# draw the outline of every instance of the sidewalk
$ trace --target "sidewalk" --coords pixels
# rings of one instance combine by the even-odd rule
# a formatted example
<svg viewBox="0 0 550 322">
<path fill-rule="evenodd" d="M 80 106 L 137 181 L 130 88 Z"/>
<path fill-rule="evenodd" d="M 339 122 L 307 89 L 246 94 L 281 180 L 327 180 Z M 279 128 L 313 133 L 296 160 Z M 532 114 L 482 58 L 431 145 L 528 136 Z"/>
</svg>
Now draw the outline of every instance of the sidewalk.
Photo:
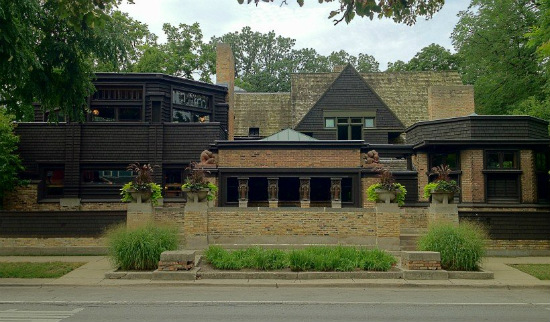
<svg viewBox="0 0 550 322">
<path fill-rule="evenodd" d="M 306 287 L 463 287 L 486 288 L 539 288 L 550 289 L 550 281 L 541 281 L 534 277 L 511 267 L 505 264 L 550 264 L 550 257 L 492 257 L 486 258 L 482 266 L 484 270 L 494 272 L 494 279 L 488 280 L 469 280 L 463 279 L 441 280 L 374 279 L 327 279 L 305 280 L 245 279 L 211 279 L 188 281 L 161 281 L 146 279 L 127 280 L 119 279 L 105 279 L 105 273 L 113 269 L 107 257 L 101 256 L 0 256 L 0 262 L 14 262 L 18 261 L 41 262 L 53 261 L 86 262 L 86 264 L 58 279 L 28 279 L 0 278 L 0 286 L 52 286 L 56 285 L 73 286 L 114 286 L 137 285 L 170 285 L 193 286 L 243 286 Z"/>
</svg>

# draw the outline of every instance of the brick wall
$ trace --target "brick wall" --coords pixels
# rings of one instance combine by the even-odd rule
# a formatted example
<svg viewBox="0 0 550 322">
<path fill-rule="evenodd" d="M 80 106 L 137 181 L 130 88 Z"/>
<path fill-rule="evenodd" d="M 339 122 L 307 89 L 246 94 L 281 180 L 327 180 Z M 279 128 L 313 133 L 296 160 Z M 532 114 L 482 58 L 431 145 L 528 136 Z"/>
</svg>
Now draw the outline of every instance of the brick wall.
<svg viewBox="0 0 550 322">
<path fill-rule="evenodd" d="M 429 120 L 465 116 L 475 112 L 474 99 L 474 88 L 470 85 L 458 85 L 448 86 L 432 86 L 428 88 L 428 110 Z"/>
<path fill-rule="evenodd" d="M 407 208 L 403 207 L 403 212 L 400 219 L 401 233 L 404 234 L 419 234 L 427 232 L 428 224 L 428 220 L 425 208 Z"/>
<path fill-rule="evenodd" d="M 375 177 L 363 177 L 365 178 L 361 178 L 362 191 L 361 189 L 362 196 L 363 204 L 362 203 L 363 208 L 370 208 L 374 207 L 375 203 L 375 202 L 367 200 L 367 191 L 368 187 L 374 184 L 379 183 L 379 179 Z"/>
<path fill-rule="evenodd" d="M 228 117 L 228 139 L 232 141 L 235 131 L 235 123 L 234 119 L 235 107 L 234 82 L 235 76 L 235 63 L 233 54 L 229 44 L 218 44 L 216 48 L 217 59 L 216 60 L 216 81 L 218 84 L 223 83 L 227 84 L 228 90 L 226 100 L 229 104 Z"/>
<path fill-rule="evenodd" d="M 460 153 L 460 159 L 462 175 L 460 184 L 461 188 L 462 202 L 466 203 L 475 202 L 485 202 L 485 198 L 484 175 L 482 171 L 484 165 L 483 154 L 483 150 L 462 150 Z"/>
<path fill-rule="evenodd" d="M 535 165 L 535 158 L 533 150 L 520 150 L 520 164 L 522 172 L 521 177 L 521 199 L 523 203 L 537 203 L 537 181 Z"/>
<path fill-rule="evenodd" d="M 428 93 L 429 89 L 433 87 L 431 99 L 433 108 L 443 115 L 467 115 L 473 112 L 473 99 L 471 86 L 463 86 L 459 74 L 454 71 L 449 72 L 411 72 L 389 73 L 370 73 L 361 75 L 402 122 L 405 126 L 409 126 L 417 122 L 429 120 L 428 106 L 430 101 Z M 260 135 L 265 136 L 273 134 L 285 127 L 295 127 L 310 110 L 337 77 L 340 73 L 299 73 L 291 75 L 291 92 L 275 94 L 237 94 L 235 103 L 236 119 L 236 134 L 241 135 L 247 135 L 249 125 L 243 122 L 248 114 L 259 110 L 277 114 L 275 121 L 268 127 L 260 123 L 260 128 L 266 131 Z M 447 112 L 443 113 L 442 107 L 446 107 Z M 444 95 L 440 98 L 436 95 Z M 273 124 L 279 124 L 278 128 Z M 256 116 L 251 117 L 255 120 Z"/>
<path fill-rule="evenodd" d="M 235 110 L 235 135 L 240 136 L 248 136 L 250 127 L 258 127 L 260 130 L 260 136 L 269 136 L 283 129 L 292 127 L 291 120 L 291 116 L 290 93 L 237 93 L 235 96 L 235 103 L 237 107 Z"/>
<path fill-rule="evenodd" d="M 7 211 L 59 211 L 61 210 L 59 202 L 50 202 L 38 203 L 37 199 L 38 197 L 38 183 L 32 183 L 26 186 L 16 187 L 14 191 L 8 192 L 4 198 L 3 205 L 3 209 Z"/>
<path fill-rule="evenodd" d="M 89 237 L 91 238 L 0 238 L 0 248 L 23 247 L 88 247 L 92 246 L 97 247 L 101 247 L 106 246 L 106 239 L 102 237 L 95 238 Z"/>
<path fill-rule="evenodd" d="M 550 240 L 486 240 L 486 247 L 490 250 L 518 250 L 541 251 L 550 251 Z"/>
<path fill-rule="evenodd" d="M 221 167 L 231 167 L 242 168 L 246 167 L 265 168 L 321 168 L 325 167 L 342 168 L 353 168 L 361 166 L 360 149 L 336 149 L 332 150 L 322 149 L 312 149 L 305 152 L 301 149 L 273 149 L 269 150 L 247 149 L 220 149 L 218 156 L 218 165 Z"/>
<path fill-rule="evenodd" d="M 426 153 L 420 153 L 420 152 L 412 156 L 412 163 L 418 174 L 418 197 L 419 201 L 428 201 L 428 199 L 423 197 L 424 191 L 424 186 L 428 184 L 428 176 L 427 174 L 429 170 L 428 167 L 429 167 L 428 156 Z"/>
</svg>

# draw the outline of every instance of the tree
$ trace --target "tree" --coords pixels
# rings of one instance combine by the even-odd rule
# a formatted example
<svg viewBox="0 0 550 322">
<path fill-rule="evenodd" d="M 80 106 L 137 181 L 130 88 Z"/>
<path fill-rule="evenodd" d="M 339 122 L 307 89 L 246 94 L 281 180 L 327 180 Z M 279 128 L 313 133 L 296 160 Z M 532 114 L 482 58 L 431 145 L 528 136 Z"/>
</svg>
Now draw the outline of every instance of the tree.
<svg viewBox="0 0 550 322">
<path fill-rule="evenodd" d="M 538 101 L 543 94 L 544 77 L 539 64 L 536 60 L 535 48 L 527 46 L 527 39 L 524 35 L 529 32 L 531 27 L 537 23 L 539 16 L 539 11 L 531 0 L 473 0 L 468 10 L 460 12 L 459 21 L 452 34 L 453 44 L 461 61 L 461 70 L 463 79 L 467 84 L 474 84 L 477 113 L 490 114 L 508 114 L 523 101 L 532 96 Z"/>
<path fill-rule="evenodd" d="M 351 63 L 361 72 L 373 72 L 378 71 L 379 64 L 373 56 L 366 54 L 361 54 L 357 57 L 349 54 L 343 50 L 333 52 L 328 56 L 319 55 L 314 49 L 294 49 L 295 39 L 277 36 L 273 30 L 265 34 L 253 31 L 250 27 L 245 27 L 239 32 L 235 32 L 212 38 L 211 42 L 212 48 L 218 43 L 229 43 L 234 53 L 236 72 L 236 85 L 248 91 L 255 92 L 281 92 L 290 90 L 290 74 L 301 72 L 331 72 L 334 67 Z"/>
<path fill-rule="evenodd" d="M 23 167 L 20 159 L 16 153 L 17 148 L 17 144 L 19 141 L 18 137 L 14 134 L 15 123 L 13 123 L 13 117 L 0 108 L 0 205 L 6 192 L 11 191 L 18 185 L 24 182 L 17 178 L 19 172 L 23 170 Z"/>
<path fill-rule="evenodd" d="M 30 118 L 32 114 L 31 102 L 38 101 L 44 109 L 59 108 L 70 120 L 80 120 L 84 118 L 86 98 L 93 90 L 92 80 L 93 60 L 117 62 L 117 54 L 124 51 L 124 45 L 105 29 L 111 19 L 110 14 L 120 0 L 96 0 L 92 1 L 82 0 L 0 0 L 0 25 L 2 29 L 0 40 L 0 103 L 20 119 Z"/>
<path fill-rule="evenodd" d="M 450 51 L 439 45 L 433 43 L 430 45 L 423 48 L 407 63 L 399 60 L 394 63 L 389 62 L 387 71 L 435 71 L 454 70 L 458 69 L 458 58 L 450 52 Z"/>
<path fill-rule="evenodd" d="M 114 43 L 121 44 L 118 46 L 112 46 L 114 61 L 102 61 L 97 59 L 93 59 L 93 69 L 97 72 L 129 72 L 133 71 L 135 65 L 144 54 L 145 50 L 151 47 L 156 46 L 158 37 L 149 31 L 148 26 L 130 17 L 127 13 L 123 13 L 119 11 L 115 11 L 111 14 L 111 18 L 105 22 L 105 27 L 101 30 L 111 35 L 105 39 L 110 39 Z"/>
<path fill-rule="evenodd" d="M 368 0 L 319 0 L 319 3 L 326 2 L 339 2 L 339 8 L 330 12 L 328 19 L 336 17 L 333 21 L 335 25 L 343 21 L 349 23 L 356 15 L 362 17 L 367 17 L 372 20 L 375 16 L 378 18 L 391 18 L 396 22 L 411 25 L 415 23 L 418 16 L 424 16 L 428 19 L 442 8 L 445 0 L 384 0 L 380 1 Z M 248 4 L 253 2 L 257 5 L 261 0 L 246 0 Z M 304 3 L 304 0 L 296 0 L 301 7 Z M 236 0 L 242 5 L 245 0 Z M 274 2 L 274 0 L 262 0 L 264 2 Z M 281 0 L 281 4 L 286 4 L 286 0 Z"/>
<path fill-rule="evenodd" d="M 163 30 L 167 37 L 167 42 L 162 44 L 157 44 L 156 37 L 149 37 L 150 41 L 146 41 L 138 48 L 141 54 L 135 63 L 129 70 L 133 72 L 140 72 L 161 73 L 193 79 L 198 77 L 202 81 L 207 82 L 211 82 L 211 75 L 215 74 L 215 51 L 213 46 L 203 42 L 203 38 L 202 31 L 199 24 L 195 23 L 191 25 L 183 24 L 176 26 L 166 23 L 163 26 Z"/>
</svg>

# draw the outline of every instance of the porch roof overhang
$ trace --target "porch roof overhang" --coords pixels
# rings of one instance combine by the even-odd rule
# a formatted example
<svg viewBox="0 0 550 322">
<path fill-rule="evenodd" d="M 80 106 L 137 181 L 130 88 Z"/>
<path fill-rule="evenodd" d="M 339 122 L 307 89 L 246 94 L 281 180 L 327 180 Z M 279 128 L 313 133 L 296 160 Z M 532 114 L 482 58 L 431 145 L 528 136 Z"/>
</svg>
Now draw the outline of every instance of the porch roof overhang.
<svg viewBox="0 0 550 322">
<path fill-rule="evenodd" d="M 494 139 L 472 139 L 468 140 L 424 140 L 412 146 L 414 150 L 421 150 L 436 147 L 452 147 L 483 148 L 506 147 L 516 147 L 523 148 L 521 147 L 532 148 L 547 148 L 550 144 L 550 139 L 514 139 L 510 140 Z"/>
</svg>

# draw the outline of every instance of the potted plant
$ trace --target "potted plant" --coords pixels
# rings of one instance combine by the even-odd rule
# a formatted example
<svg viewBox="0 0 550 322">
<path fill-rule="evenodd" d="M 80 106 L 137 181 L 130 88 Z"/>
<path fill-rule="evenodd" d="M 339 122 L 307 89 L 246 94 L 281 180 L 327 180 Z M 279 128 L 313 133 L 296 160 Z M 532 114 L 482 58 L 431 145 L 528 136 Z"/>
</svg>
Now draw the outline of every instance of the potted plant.
<svg viewBox="0 0 550 322">
<path fill-rule="evenodd" d="M 391 172 L 385 168 L 378 169 L 380 182 L 372 185 L 368 187 L 367 192 L 367 199 L 371 201 L 387 203 L 396 202 L 400 206 L 404 205 L 405 197 L 407 192 L 404 186 L 399 183 L 396 183 Z"/>
<path fill-rule="evenodd" d="M 447 203 L 453 203 L 455 193 L 459 193 L 460 189 L 456 181 L 450 179 L 449 175 L 452 170 L 446 165 L 440 165 L 432 168 L 432 173 L 438 174 L 434 182 L 428 183 L 424 188 L 424 198 L 432 198 L 432 202 L 437 203 L 445 203 L 445 198 L 447 201 Z"/>
<path fill-rule="evenodd" d="M 127 170 L 132 171 L 135 176 L 133 180 L 127 183 L 122 187 L 121 192 L 122 197 L 120 201 L 127 202 L 146 202 L 150 200 L 154 206 L 158 204 L 158 199 L 162 198 L 161 189 L 160 185 L 154 183 L 151 175 L 153 171 L 152 166 L 148 164 L 140 165 L 138 162 L 128 165 Z"/>
<path fill-rule="evenodd" d="M 192 162 L 186 169 L 188 171 L 188 175 L 185 182 L 182 186 L 182 190 L 187 193 L 188 199 L 195 200 L 199 202 L 206 200 L 210 201 L 214 199 L 215 195 L 219 188 L 214 184 L 206 180 L 205 173 L 207 172 L 201 168 L 197 167 L 196 163 Z"/>
</svg>

